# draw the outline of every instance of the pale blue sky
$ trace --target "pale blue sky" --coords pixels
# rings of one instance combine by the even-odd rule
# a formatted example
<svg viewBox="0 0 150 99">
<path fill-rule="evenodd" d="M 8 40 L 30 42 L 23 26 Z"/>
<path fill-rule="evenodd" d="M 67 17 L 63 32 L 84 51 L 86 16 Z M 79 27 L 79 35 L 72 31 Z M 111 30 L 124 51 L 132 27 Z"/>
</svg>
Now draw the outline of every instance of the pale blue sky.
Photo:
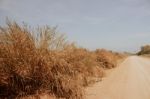
<svg viewBox="0 0 150 99">
<path fill-rule="evenodd" d="M 91 49 L 102 48 L 106 48 L 111 50 L 120 51 L 137 51 L 141 45 L 150 44 L 150 0 L 0 0 L 0 23 L 2 26 L 5 22 L 5 18 L 7 17 L 18 22 L 25 22 L 32 26 L 43 25 L 48 24 L 46 25 L 54 26 L 58 25 L 58 30 L 61 32 L 66 33 L 70 41 L 75 41 L 79 45 L 83 47 Z"/>
</svg>

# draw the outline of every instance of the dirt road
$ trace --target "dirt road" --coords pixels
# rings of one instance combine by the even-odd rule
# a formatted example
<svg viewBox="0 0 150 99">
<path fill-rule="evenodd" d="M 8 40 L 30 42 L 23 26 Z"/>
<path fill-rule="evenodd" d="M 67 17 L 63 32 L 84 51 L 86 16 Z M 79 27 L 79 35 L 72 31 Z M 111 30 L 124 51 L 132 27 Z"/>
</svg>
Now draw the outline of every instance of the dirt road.
<svg viewBox="0 0 150 99">
<path fill-rule="evenodd" d="M 106 76 L 102 81 L 86 89 L 86 99 L 150 99 L 150 60 L 148 59 L 136 56 L 132 56 L 128 58 L 123 62 L 116 68 L 112 70 L 113 71 Z"/>
</svg>

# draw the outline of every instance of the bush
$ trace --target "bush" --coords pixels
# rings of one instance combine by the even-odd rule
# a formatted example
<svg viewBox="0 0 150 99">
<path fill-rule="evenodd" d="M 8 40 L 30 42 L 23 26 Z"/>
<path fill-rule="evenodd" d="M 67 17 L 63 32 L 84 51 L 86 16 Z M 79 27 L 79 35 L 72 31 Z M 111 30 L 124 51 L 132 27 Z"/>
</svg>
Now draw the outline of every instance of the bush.
<svg viewBox="0 0 150 99">
<path fill-rule="evenodd" d="M 146 46 L 141 47 L 141 51 L 137 53 L 139 54 L 137 55 L 149 54 L 150 54 L 150 45 L 144 45 Z"/>
<path fill-rule="evenodd" d="M 101 65 L 99 66 L 102 66 L 104 68 L 109 68 L 107 69 L 114 68 L 116 66 L 117 62 L 117 54 L 116 56 L 113 52 L 102 49 L 97 49 L 95 52 L 95 53 L 97 57 L 96 61 Z"/>
<path fill-rule="evenodd" d="M 78 99 L 82 98 L 82 89 L 70 75 L 69 73 L 73 74 L 71 69 L 69 66 L 69 64 L 57 58 L 53 52 L 54 49 L 50 49 L 53 47 L 54 48 L 63 47 L 62 45 L 58 45 L 58 43 L 60 39 L 56 37 L 55 37 L 50 36 L 52 35 L 56 32 L 48 32 L 46 28 L 45 32 L 39 32 L 46 37 L 40 36 L 44 38 L 39 38 L 39 43 L 38 45 L 34 37 L 31 32 L 24 27 L 22 27 L 15 23 L 8 23 L 8 27 L 4 28 L 1 28 L 0 36 L 1 34 L 0 42 L 1 40 L 0 47 L 0 63 L 1 61 L 0 68 L 0 89 L 5 89 L 0 91 L 0 97 L 7 97 L 12 99 L 18 97 L 43 93 L 45 91 L 49 93 L 54 94 L 58 97 L 64 97 L 67 99 L 74 98 L 78 98 Z M 48 38 L 46 34 L 48 34 L 49 33 L 50 38 Z M 53 37 L 54 38 L 53 42 L 51 42 Z"/>
<path fill-rule="evenodd" d="M 1 27 L 0 30 L 0 90 L 0 98 L 17 99 L 33 98 L 38 99 L 44 95 L 53 98 L 77 99 L 84 99 L 84 94 L 83 87 L 95 82 L 95 78 L 102 78 L 104 75 L 104 68 L 112 68 L 116 66 L 117 55 L 111 52 L 104 50 L 98 50 L 94 52 L 87 50 L 88 49 L 79 48 L 72 44 L 67 43 L 64 36 L 57 33 L 56 28 L 51 28 L 47 26 L 43 28 L 39 28 L 35 31 L 31 31 L 25 26 L 18 25 L 17 23 L 8 22 L 6 27 Z"/>
<path fill-rule="evenodd" d="M 73 72 L 74 70 L 76 74 L 80 75 L 80 78 L 81 82 L 80 80 L 81 85 L 86 86 L 90 84 L 91 80 L 91 78 L 97 77 L 100 78 L 104 76 L 104 71 L 102 67 L 99 67 L 97 62 L 96 61 L 96 57 L 94 53 L 82 48 L 78 48 L 74 46 L 73 47 L 71 46 L 61 52 L 60 53 L 61 58 L 65 59 L 65 61 L 71 65 L 73 70 Z"/>
</svg>

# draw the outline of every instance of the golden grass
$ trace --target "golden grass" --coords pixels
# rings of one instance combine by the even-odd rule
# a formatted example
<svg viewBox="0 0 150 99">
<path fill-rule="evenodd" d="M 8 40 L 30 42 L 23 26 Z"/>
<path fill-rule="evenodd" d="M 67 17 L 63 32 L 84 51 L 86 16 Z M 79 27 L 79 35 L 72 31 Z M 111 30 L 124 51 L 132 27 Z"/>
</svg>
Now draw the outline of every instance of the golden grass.
<svg viewBox="0 0 150 99">
<path fill-rule="evenodd" d="M 43 28 L 39 28 L 36 32 L 31 31 L 25 26 L 20 26 L 14 22 L 8 22 L 6 27 L 1 27 L 0 30 L 0 90 L 0 98 L 15 99 L 23 99 L 27 98 L 40 99 L 41 94 L 48 94 L 54 98 L 53 95 L 57 98 L 74 99 L 83 99 L 84 95 L 83 86 L 87 86 L 91 81 L 92 78 L 100 78 L 104 76 L 104 68 L 112 68 L 116 66 L 117 55 L 111 52 L 104 50 L 98 50 L 94 52 L 88 51 L 87 49 L 79 48 L 75 46 L 68 44 L 65 40 L 64 36 L 57 33 L 55 28 L 51 28 L 47 26 Z"/>
<path fill-rule="evenodd" d="M 118 56 L 114 54 L 116 53 L 113 53 L 113 52 L 102 49 L 97 49 L 95 52 L 97 56 L 97 59 L 96 59 L 99 64 L 104 68 L 109 68 L 107 69 L 114 68 L 116 66 L 117 62 L 118 61 L 116 61 L 118 57 Z"/>
</svg>

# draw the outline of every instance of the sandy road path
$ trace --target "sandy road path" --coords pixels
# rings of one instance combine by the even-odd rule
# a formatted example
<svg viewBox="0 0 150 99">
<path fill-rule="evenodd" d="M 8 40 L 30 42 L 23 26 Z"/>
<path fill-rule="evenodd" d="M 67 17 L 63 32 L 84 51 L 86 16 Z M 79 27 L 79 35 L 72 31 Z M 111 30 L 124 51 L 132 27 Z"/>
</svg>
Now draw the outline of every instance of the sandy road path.
<svg viewBox="0 0 150 99">
<path fill-rule="evenodd" d="M 128 58 L 123 62 L 108 75 L 107 76 L 107 77 L 103 79 L 103 81 L 96 84 L 86 89 L 86 99 L 150 99 L 150 60 L 148 59 L 136 56 L 132 56 Z"/>
</svg>

